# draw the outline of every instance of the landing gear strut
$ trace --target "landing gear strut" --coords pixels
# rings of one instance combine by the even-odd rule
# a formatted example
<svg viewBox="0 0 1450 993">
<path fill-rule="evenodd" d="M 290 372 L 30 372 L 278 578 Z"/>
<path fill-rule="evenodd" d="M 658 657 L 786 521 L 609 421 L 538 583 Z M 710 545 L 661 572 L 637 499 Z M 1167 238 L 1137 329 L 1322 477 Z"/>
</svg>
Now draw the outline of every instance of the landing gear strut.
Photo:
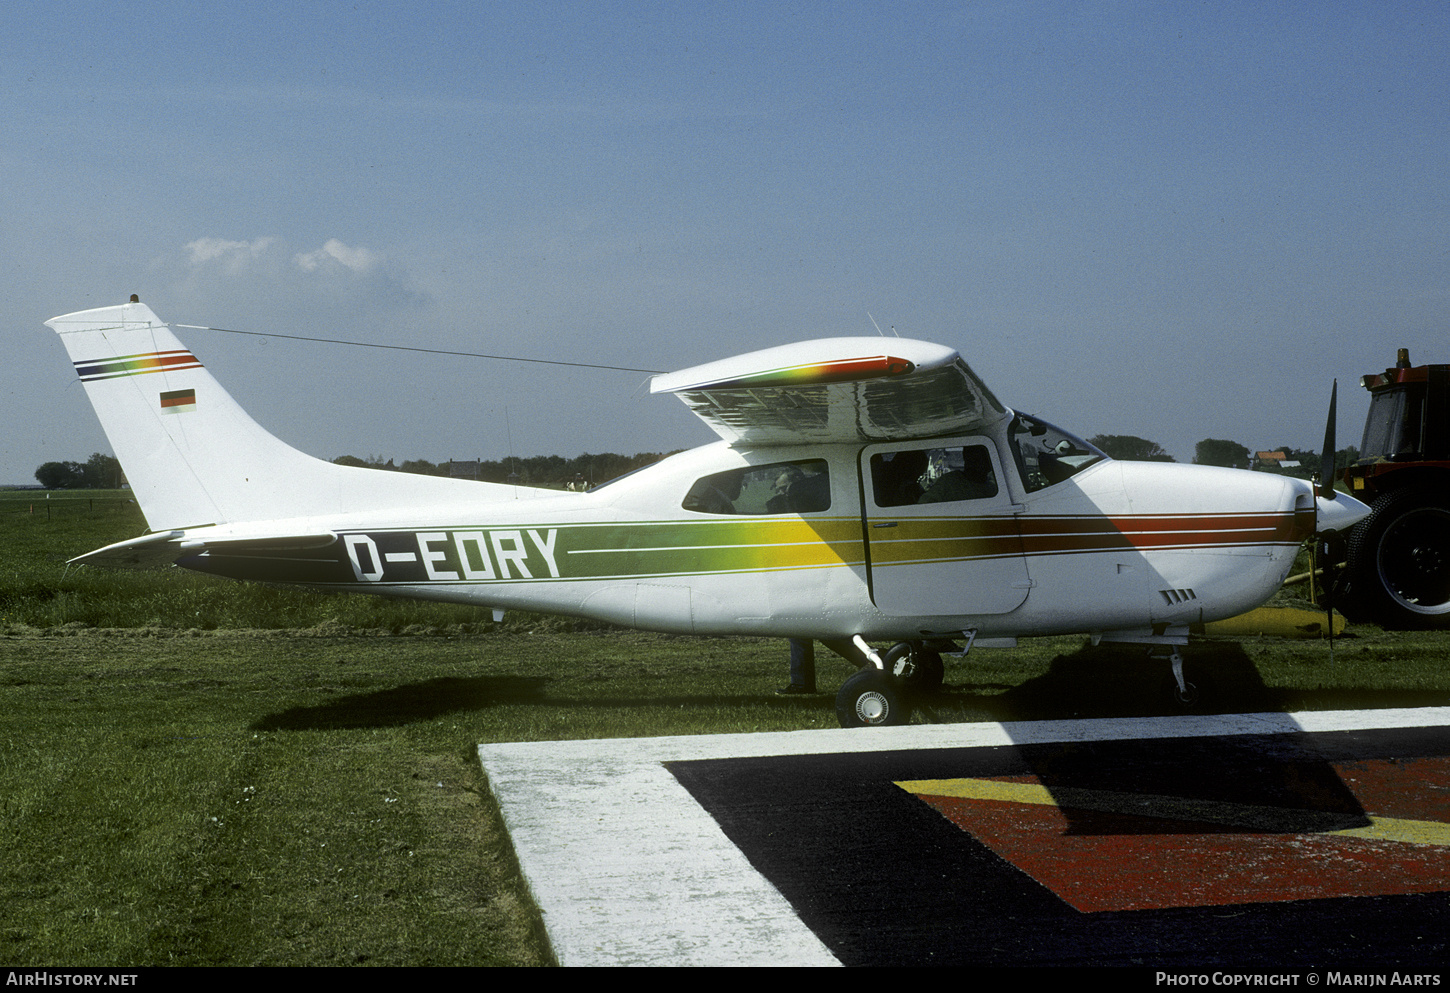
<svg viewBox="0 0 1450 993">
<path fill-rule="evenodd" d="M 1191 708 L 1197 704 L 1200 698 L 1199 687 L 1185 678 L 1183 666 L 1184 662 L 1180 649 L 1176 645 L 1170 647 L 1167 659 L 1171 665 L 1172 675 L 1171 682 L 1164 681 L 1178 704 L 1185 709 Z"/>
<path fill-rule="evenodd" d="M 859 638 L 852 640 L 867 662 L 842 685 L 836 699 L 837 719 L 844 728 L 892 726 L 910 723 L 913 698 L 940 690 L 944 677 L 944 663 L 939 648 L 948 649 L 956 647 L 947 641 L 925 642 L 899 642 L 881 656 L 870 650 Z"/>
</svg>

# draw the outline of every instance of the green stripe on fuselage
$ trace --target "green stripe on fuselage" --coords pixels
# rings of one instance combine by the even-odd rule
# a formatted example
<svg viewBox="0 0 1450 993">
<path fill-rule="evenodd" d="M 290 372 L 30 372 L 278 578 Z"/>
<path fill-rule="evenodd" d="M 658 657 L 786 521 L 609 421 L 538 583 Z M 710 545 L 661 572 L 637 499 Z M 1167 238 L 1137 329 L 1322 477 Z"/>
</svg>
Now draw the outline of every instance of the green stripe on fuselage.
<svg viewBox="0 0 1450 993">
<path fill-rule="evenodd" d="M 186 567 L 239 579 L 316 584 L 500 583 L 739 573 L 862 564 L 860 521 L 853 518 L 771 518 L 517 526 L 475 526 L 373 530 L 341 533 L 339 542 L 322 549 L 299 549 L 257 542 L 242 550 L 219 549 L 181 561 Z"/>
</svg>

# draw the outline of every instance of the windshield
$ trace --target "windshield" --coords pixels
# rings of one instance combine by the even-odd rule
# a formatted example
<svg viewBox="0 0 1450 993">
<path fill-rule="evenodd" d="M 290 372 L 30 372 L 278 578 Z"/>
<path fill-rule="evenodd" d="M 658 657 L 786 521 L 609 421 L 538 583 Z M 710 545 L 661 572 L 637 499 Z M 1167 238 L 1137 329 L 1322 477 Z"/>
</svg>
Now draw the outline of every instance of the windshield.
<svg viewBox="0 0 1450 993">
<path fill-rule="evenodd" d="M 1017 457 L 1024 485 L 1028 492 L 1033 492 L 1056 484 L 1109 457 L 1085 441 L 1037 418 L 1019 414 L 1015 416 L 1010 429 L 1014 453 Z"/>
<path fill-rule="evenodd" d="M 1360 459 L 1388 458 L 1397 455 L 1414 453 L 1418 450 L 1421 398 L 1404 388 L 1373 393 L 1360 449 Z"/>
</svg>

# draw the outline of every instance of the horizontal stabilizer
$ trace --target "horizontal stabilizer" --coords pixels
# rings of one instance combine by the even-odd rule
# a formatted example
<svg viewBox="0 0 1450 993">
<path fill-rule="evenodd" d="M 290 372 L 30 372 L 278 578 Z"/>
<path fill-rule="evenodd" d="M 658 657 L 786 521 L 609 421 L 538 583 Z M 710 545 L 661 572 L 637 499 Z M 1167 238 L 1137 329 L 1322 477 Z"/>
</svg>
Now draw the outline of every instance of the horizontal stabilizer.
<svg viewBox="0 0 1450 993">
<path fill-rule="evenodd" d="M 67 565 L 97 565 L 110 568 L 125 569 L 156 569 L 172 565 L 181 554 L 180 541 L 186 532 L 178 530 L 155 533 L 105 546 L 69 560 Z"/>
<path fill-rule="evenodd" d="M 69 560 L 68 564 L 97 565 L 110 568 L 135 569 L 151 569 L 172 566 L 179 559 L 206 553 L 246 555 L 262 555 L 314 550 L 329 547 L 338 541 L 336 534 L 330 532 L 301 534 L 237 537 L 198 538 L 196 531 L 173 530 L 144 536 L 112 544 Z"/>
</svg>

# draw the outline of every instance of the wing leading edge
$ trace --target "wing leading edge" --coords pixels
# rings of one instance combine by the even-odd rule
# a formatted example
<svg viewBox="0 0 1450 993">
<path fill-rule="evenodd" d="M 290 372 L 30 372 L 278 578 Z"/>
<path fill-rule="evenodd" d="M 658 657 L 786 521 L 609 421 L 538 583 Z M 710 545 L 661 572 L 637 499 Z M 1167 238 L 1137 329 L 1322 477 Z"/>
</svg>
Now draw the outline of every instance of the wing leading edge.
<svg viewBox="0 0 1450 993">
<path fill-rule="evenodd" d="M 1008 415 L 1005 409 L 952 348 L 911 339 L 858 337 L 821 339 L 774 347 L 652 378 L 651 393 L 673 393 L 728 443 L 744 446 L 814 443 L 852 443 L 980 432 Z"/>
</svg>

